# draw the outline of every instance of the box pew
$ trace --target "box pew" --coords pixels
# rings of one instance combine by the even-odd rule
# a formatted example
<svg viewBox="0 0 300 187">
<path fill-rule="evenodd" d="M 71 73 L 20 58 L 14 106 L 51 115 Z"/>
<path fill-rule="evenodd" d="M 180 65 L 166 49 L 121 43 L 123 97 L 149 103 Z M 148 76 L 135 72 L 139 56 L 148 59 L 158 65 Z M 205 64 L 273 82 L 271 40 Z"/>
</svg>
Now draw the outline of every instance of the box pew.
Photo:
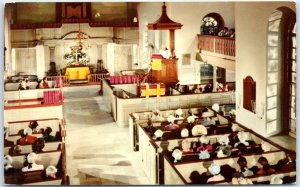
<svg viewBox="0 0 300 187">
<path fill-rule="evenodd" d="M 19 87 L 19 82 L 11 82 L 9 83 L 5 83 L 4 88 L 4 89 L 7 93 L 8 90 L 9 92 L 18 91 Z M 31 90 L 44 90 L 42 89 L 36 89 L 37 83 L 38 82 L 28 82 L 30 89 Z M 54 87 L 55 81 L 47 81 L 49 86 L 50 87 Z M 24 91 L 28 91 L 26 90 L 21 90 Z"/>
<path fill-rule="evenodd" d="M 135 112 L 130 114 L 129 117 L 129 128 L 130 140 L 132 148 L 134 151 L 138 151 L 138 130 L 137 126 L 146 122 L 152 117 L 152 111 L 146 111 L 142 112 Z M 202 110 L 206 107 L 202 107 L 198 108 L 182 108 L 183 112 L 182 118 L 178 119 L 176 119 L 176 121 L 180 121 L 187 118 L 189 116 L 188 111 L 190 109 L 192 110 L 193 114 L 197 116 L 201 114 Z M 168 116 L 173 115 L 175 116 L 175 111 L 178 109 L 174 109 L 170 110 L 161 110 L 161 116 L 163 119 L 159 122 L 166 122 L 168 117 Z M 209 113 L 210 112 L 212 116 L 215 115 L 215 112 L 209 109 Z"/>
<path fill-rule="evenodd" d="M 164 170 L 163 165 L 164 167 L 162 152 L 167 153 L 165 152 L 170 152 L 176 147 L 180 146 L 182 140 L 186 138 L 180 138 L 180 132 L 176 132 L 179 134 L 175 138 L 171 136 L 163 136 L 163 140 L 153 140 L 153 134 L 146 131 L 145 127 L 148 125 L 145 122 L 138 125 L 139 141 L 139 150 L 138 157 L 144 167 L 145 172 L 152 181 L 156 181 L 156 184 L 161 184 L 164 182 L 162 178 L 164 175 Z M 255 143 L 257 148 L 259 148 L 263 138 L 256 134 L 250 133 L 250 129 L 245 129 L 241 126 L 238 128 L 244 130 L 244 132 L 249 133 L 249 140 L 253 140 Z M 219 136 L 232 133 L 228 131 L 227 133 L 223 133 L 223 132 L 215 134 L 213 133 L 207 135 L 210 140 L 210 144 L 216 143 Z M 190 135 L 188 138 L 192 142 L 199 142 L 199 138 L 202 136 L 194 136 Z M 271 151 L 279 151 L 280 149 L 274 144 L 270 143 L 271 145 Z M 193 155 L 195 161 L 199 161 L 198 156 L 198 152 Z M 232 147 L 232 152 L 237 151 L 237 148 Z M 252 148 L 252 147 L 248 146 L 247 148 L 250 153 Z M 153 179 L 153 176 L 149 174 L 155 172 L 156 174 Z M 175 132 L 173 132 L 166 132 L 171 134 Z M 156 160 L 155 164 L 152 160 Z M 220 125 L 221 127 L 227 125 Z M 160 125 L 158 122 L 158 128 Z M 184 157 L 189 155 L 185 155 Z"/>
<path fill-rule="evenodd" d="M 43 151 L 47 152 L 48 151 L 53 151 L 61 149 L 61 143 L 63 142 L 59 141 L 54 141 L 56 142 L 45 142 L 45 148 L 44 146 Z M 28 154 L 32 152 L 33 152 L 32 147 L 32 145 L 20 145 L 21 147 L 22 152 L 20 153 L 24 154 Z M 12 147 L 4 147 L 4 155 L 10 154 L 9 153 L 9 152 L 11 148 Z"/>
<path fill-rule="evenodd" d="M 11 179 L 13 178 L 11 177 L 17 177 L 17 184 L 28 185 L 60 185 L 64 184 L 67 185 L 68 183 L 66 172 L 66 163 L 65 146 L 63 143 L 61 150 L 54 151 L 50 151 L 39 153 L 37 153 L 38 157 L 37 164 L 41 164 L 44 165 L 44 170 L 33 171 L 27 172 L 23 172 L 19 171 L 18 176 L 5 175 L 5 183 L 8 184 L 13 184 Z M 45 178 L 45 169 L 50 165 L 55 165 L 58 170 L 57 174 L 56 175 L 56 179 Z M 14 168 L 21 169 L 23 168 L 23 164 L 25 160 L 25 154 L 17 156 L 13 156 L 13 164 L 12 164 Z"/>
<path fill-rule="evenodd" d="M 175 167 L 188 183 L 191 183 L 190 176 L 190 175 L 192 171 L 196 171 L 200 174 L 201 174 L 208 171 L 208 168 L 211 163 L 213 163 L 217 164 L 221 166 L 225 164 L 227 164 L 236 169 L 236 170 L 239 169 L 239 164 L 238 166 L 237 161 L 239 157 L 231 157 L 227 158 L 216 158 L 212 160 L 204 161 L 201 160 L 193 162 L 187 163 L 174 163 Z M 263 156 L 267 158 L 269 162 L 270 165 L 275 165 L 281 159 L 285 158 L 285 153 L 286 152 L 278 150 L 280 151 L 274 151 L 266 152 L 262 154 L 258 154 L 242 155 L 247 159 L 248 167 L 250 168 L 257 165 L 257 160 L 258 162 L 259 157 Z M 166 170 L 165 173 L 167 172 Z"/>
</svg>

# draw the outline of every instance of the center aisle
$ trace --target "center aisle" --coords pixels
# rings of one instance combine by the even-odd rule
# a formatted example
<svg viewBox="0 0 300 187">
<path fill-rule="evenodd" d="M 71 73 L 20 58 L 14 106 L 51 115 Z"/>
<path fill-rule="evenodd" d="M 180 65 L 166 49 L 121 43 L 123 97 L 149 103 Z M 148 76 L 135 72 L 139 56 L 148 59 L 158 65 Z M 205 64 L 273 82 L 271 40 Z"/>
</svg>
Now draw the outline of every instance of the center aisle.
<svg viewBox="0 0 300 187">
<path fill-rule="evenodd" d="M 123 128 L 117 127 L 109 113 L 105 112 L 106 104 L 101 97 L 90 97 L 80 98 L 76 97 L 70 98 L 65 99 L 64 110 L 64 116 L 66 120 L 67 128 L 66 144 L 67 158 L 67 173 L 70 178 L 70 185 L 138 185 L 149 184 L 148 180 L 137 158 L 137 154 L 129 149 L 128 128 Z"/>
</svg>

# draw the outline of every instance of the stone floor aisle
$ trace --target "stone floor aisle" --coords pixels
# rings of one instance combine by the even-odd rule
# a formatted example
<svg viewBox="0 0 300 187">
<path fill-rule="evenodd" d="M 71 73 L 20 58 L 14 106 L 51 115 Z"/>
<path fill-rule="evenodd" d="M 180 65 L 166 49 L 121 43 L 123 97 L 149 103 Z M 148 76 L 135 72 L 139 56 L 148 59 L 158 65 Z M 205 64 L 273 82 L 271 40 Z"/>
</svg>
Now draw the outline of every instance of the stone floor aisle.
<svg viewBox="0 0 300 187">
<path fill-rule="evenodd" d="M 110 114 L 105 111 L 107 104 L 103 101 L 101 97 L 84 97 L 86 98 L 72 97 L 70 94 L 65 101 L 64 110 L 64 115 L 67 125 L 66 149 L 67 157 L 67 172 L 70 177 L 70 185 L 138 185 L 149 184 L 148 180 L 137 159 L 137 154 L 129 149 L 128 128 L 121 128 L 116 126 Z"/>
</svg>

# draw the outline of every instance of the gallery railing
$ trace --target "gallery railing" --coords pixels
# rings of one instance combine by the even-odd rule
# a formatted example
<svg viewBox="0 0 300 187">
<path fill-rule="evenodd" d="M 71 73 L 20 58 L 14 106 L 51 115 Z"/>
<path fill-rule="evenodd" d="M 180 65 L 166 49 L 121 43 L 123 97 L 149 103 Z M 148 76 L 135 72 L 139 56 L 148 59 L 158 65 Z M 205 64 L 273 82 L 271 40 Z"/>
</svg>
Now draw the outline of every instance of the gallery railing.
<svg viewBox="0 0 300 187">
<path fill-rule="evenodd" d="M 227 37 L 223 37 L 206 35 L 202 35 L 198 34 L 198 49 L 200 50 L 212 52 L 214 53 L 226 55 L 235 57 L 235 38 Z"/>
</svg>

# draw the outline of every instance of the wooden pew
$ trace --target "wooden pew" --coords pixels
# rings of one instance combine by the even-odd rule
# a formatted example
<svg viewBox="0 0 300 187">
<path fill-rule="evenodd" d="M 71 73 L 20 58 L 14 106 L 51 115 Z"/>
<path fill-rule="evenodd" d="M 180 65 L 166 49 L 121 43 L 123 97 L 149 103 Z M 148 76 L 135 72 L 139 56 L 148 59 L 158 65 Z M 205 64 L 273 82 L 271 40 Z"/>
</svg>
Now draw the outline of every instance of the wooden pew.
<svg viewBox="0 0 300 187">
<path fill-rule="evenodd" d="M 43 151 L 48 152 L 46 151 L 51 151 L 60 150 L 62 141 L 56 141 L 54 142 L 45 142 L 45 148 L 44 146 Z M 21 154 L 28 154 L 32 152 L 33 152 L 32 145 L 20 145 L 22 151 Z M 9 152 L 11 148 L 12 147 L 4 147 L 4 155 L 10 154 L 9 153 Z"/>
<path fill-rule="evenodd" d="M 136 127 L 140 124 L 146 123 L 152 116 L 152 111 L 144 111 L 142 112 L 135 112 L 130 114 L 129 117 L 129 130 L 130 140 L 132 148 L 134 151 L 138 151 L 139 142 L 138 133 L 138 127 Z M 198 108 L 182 108 L 183 112 L 182 118 L 174 120 L 177 121 L 181 121 L 189 116 L 188 111 L 191 110 L 195 116 L 200 115 L 203 109 L 207 107 L 200 107 Z M 175 112 L 177 109 L 171 109 L 166 110 L 160 110 L 162 119 L 160 122 L 166 122 L 169 115 L 174 115 L 175 117 Z M 209 109 L 209 113 L 210 112 L 212 116 L 216 114 L 215 113 L 213 110 Z"/>
<path fill-rule="evenodd" d="M 61 150 L 38 153 L 38 159 L 36 163 L 44 165 L 44 170 L 33 171 L 27 172 L 19 172 L 17 176 L 5 175 L 5 183 L 8 184 L 12 184 L 12 177 L 18 177 L 17 184 L 28 185 L 58 185 L 65 184 L 65 185 L 69 184 L 66 173 L 66 163 L 65 146 L 63 143 L 62 146 Z M 56 173 L 57 178 L 55 179 L 46 178 L 45 175 L 45 169 L 50 165 L 55 165 L 58 170 L 57 175 Z M 12 162 L 13 167 L 19 169 L 23 168 L 23 164 L 25 159 L 25 154 L 21 155 L 15 156 L 13 156 L 13 164 Z"/>
</svg>

